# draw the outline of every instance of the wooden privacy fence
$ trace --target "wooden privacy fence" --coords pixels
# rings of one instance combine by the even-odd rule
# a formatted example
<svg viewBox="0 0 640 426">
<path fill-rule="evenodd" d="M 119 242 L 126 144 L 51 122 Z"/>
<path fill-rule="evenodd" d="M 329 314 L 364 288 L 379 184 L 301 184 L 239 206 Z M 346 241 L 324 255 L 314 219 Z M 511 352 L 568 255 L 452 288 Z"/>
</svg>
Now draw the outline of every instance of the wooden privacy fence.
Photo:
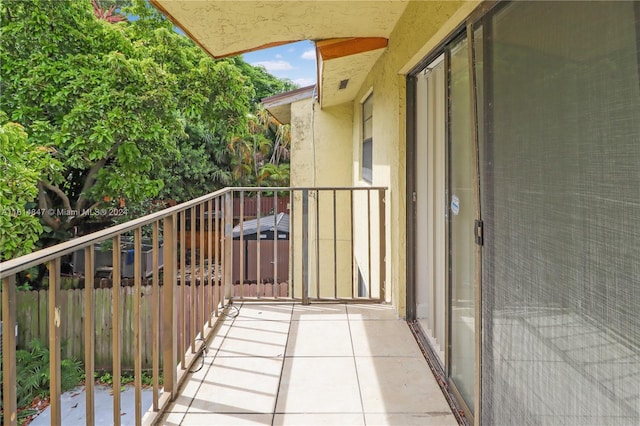
<svg viewBox="0 0 640 426">
<path fill-rule="evenodd" d="M 76 358 L 84 361 L 85 340 L 84 335 L 84 324 L 85 320 L 84 299 L 85 289 L 68 289 L 60 292 L 62 358 Z M 37 339 L 43 342 L 48 342 L 48 290 L 17 292 L 17 320 L 18 328 L 17 345 L 19 349 L 25 349 L 32 340 Z M 111 370 L 113 363 L 113 333 L 112 320 L 113 292 L 111 288 L 95 289 L 95 370 Z M 130 370 L 134 368 L 133 308 L 135 287 L 123 286 L 120 290 L 120 331 L 121 365 L 124 370 Z M 152 333 L 153 327 L 151 309 L 153 286 L 142 286 L 140 311 L 142 340 L 142 368 L 150 369 L 152 365 Z M 189 311 L 191 300 L 191 291 L 185 291 L 186 309 L 182 309 L 178 302 L 178 323 L 180 328 L 184 311 L 186 329 L 190 329 L 191 315 Z M 202 324 L 201 308 L 196 310 L 196 324 Z M 185 332 L 184 337 L 185 348 L 190 345 L 189 336 Z M 196 292 L 196 306 L 200 307 L 200 292 Z M 160 286 L 160 305 L 164 295 Z M 164 336 L 160 326 L 160 339 Z"/>
<path fill-rule="evenodd" d="M 243 197 L 243 199 L 238 198 L 234 198 L 233 203 L 234 218 L 237 218 L 241 209 L 239 204 L 243 203 L 243 212 L 244 218 L 256 217 L 260 211 L 261 214 L 288 213 L 290 210 L 290 196 L 288 193 L 287 195 L 269 196 L 262 195 L 261 197 L 249 196 Z"/>
</svg>

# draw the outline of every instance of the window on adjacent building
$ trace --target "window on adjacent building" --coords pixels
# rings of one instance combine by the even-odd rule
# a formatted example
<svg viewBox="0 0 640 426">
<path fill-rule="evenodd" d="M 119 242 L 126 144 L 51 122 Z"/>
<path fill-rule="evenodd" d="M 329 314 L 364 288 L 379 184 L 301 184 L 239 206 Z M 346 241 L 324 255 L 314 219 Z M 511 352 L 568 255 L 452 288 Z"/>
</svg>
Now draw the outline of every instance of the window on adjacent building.
<svg viewBox="0 0 640 426">
<path fill-rule="evenodd" d="M 363 128 L 362 131 L 362 148 L 361 175 L 362 179 L 368 182 L 372 182 L 372 123 L 373 101 L 373 95 L 369 95 L 362 105 Z"/>
</svg>

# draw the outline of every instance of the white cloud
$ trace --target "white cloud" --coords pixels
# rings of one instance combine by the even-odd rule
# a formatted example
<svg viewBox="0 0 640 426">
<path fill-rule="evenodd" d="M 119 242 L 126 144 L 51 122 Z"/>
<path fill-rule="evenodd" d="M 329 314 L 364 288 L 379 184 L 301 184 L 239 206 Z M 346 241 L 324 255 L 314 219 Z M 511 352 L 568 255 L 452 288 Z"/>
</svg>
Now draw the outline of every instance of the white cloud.
<svg viewBox="0 0 640 426">
<path fill-rule="evenodd" d="M 304 87 L 312 85 L 316 83 L 315 79 L 313 78 L 300 78 L 293 80 L 294 81 L 292 82 L 300 87 Z"/>
<path fill-rule="evenodd" d="M 292 65 L 288 62 L 281 60 L 274 60 L 272 61 L 260 61 L 252 63 L 251 65 L 258 66 L 263 66 L 268 72 L 279 71 L 289 70 L 293 69 Z"/>
<path fill-rule="evenodd" d="M 310 50 L 305 51 L 301 56 L 302 59 L 311 60 L 315 60 L 316 58 L 316 53 L 314 49 L 310 49 Z"/>
<path fill-rule="evenodd" d="M 280 54 L 276 54 L 275 56 L 277 59 L 281 59 L 284 57 Z"/>
</svg>

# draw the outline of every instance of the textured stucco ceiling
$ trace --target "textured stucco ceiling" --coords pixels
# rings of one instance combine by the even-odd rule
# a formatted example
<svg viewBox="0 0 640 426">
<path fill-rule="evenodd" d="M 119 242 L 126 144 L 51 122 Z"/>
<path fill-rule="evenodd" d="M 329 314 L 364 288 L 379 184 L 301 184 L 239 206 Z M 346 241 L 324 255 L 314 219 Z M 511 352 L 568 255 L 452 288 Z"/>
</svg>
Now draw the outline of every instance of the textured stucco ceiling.
<svg viewBox="0 0 640 426">
<path fill-rule="evenodd" d="M 340 104 L 345 102 L 352 101 L 360 88 L 368 72 L 380 56 L 384 51 L 384 49 L 377 49 L 371 51 L 329 60 L 322 62 L 321 85 L 321 103 L 322 107 L 326 107 Z M 339 89 L 340 82 L 345 79 L 349 80 L 346 88 Z"/>
<path fill-rule="evenodd" d="M 294 41 L 307 40 L 318 41 L 345 38 L 388 38 L 404 11 L 409 0 L 333 0 L 299 1 L 291 0 L 269 1 L 241 0 L 150 0 L 159 9 L 206 51 L 214 57 L 222 57 Z M 320 99 L 323 107 L 351 101 L 369 71 L 384 49 L 377 49 L 368 51 L 346 54 L 342 57 L 320 60 L 319 71 Z M 339 81 L 349 79 L 347 89 L 338 90 Z"/>
<path fill-rule="evenodd" d="M 407 5 L 407 0 L 388 0 L 384 1 L 354 0 L 346 1 L 334 0 L 304 1 L 286 0 L 272 1 L 232 0 L 152 0 L 153 4 L 157 7 L 214 57 L 220 57 L 235 54 L 278 43 L 303 40 L 319 40 L 344 37 L 388 37 Z"/>
</svg>

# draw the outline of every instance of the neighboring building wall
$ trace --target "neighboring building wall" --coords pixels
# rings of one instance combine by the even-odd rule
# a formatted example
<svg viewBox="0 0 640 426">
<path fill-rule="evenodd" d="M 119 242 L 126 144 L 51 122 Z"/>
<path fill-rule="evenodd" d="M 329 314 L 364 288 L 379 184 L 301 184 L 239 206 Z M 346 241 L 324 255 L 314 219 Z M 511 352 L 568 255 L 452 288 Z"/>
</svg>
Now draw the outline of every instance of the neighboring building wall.
<svg viewBox="0 0 640 426">
<path fill-rule="evenodd" d="M 372 90 L 374 98 L 373 105 L 373 186 L 389 186 L 386 207 L 387 225 L 387 299 L 393 301 L 400 316 L 404 317 L 406 313 L 406 149 L 405 127 L 406 119 L 405 73 L 436 46 L 477 6 L 479 2 L 419 2 L 410 2 L 390 38 L 388 49 L 381 57 L 368 75 L 357 96 L 353 106 L 353 185 L 369 185 L 360 179 L 361 127 L 361 103 Z"/>
<path fill-rule="evenodd" d="M 291 129 L 292 133 L 291 160 L 291 187 L 341 187 L 350 186 L 352 181 L 351 171 L 353 156 L 351 151 L 352 125 L 352 105 L 348 103 L 329 108 L 321 109 L 315 99 L 311 98 L 291 103 Z M 331 192 L 321 193 L 319 213 L 320 227 L 319 245 L 317 243 L 315 215 L 316 211 L 316 201 L 315 194 L 311 194 L 309 200 L 309 241 L 310 295 L 315 296 L 317 292 L 316 255 L 316 247 L 319 246 L 320 271 L 320 297 L 333 297 L 334 272 L 333 265 L 334 253 L 333 236 L 333 201 Z M 337 224 L 338 296 L 350 295 L 351 272 L 350 257 L 351 237 L 348 195 L 342 192 L 337 195 Z M 294 261 L 294 294 L 301 295 L 301 262 Z M 294 210 L 294 226 L 300 230 L 302 215 L 301 207 Z M 301 248 L 302 236 L 300 232 L 294 232 L 293 243 Z M 302 193 L 295 193 L 295 206 L 302 206 Z"/>
<path fill-rule="evenodd" d="M 314 175 L 308 171 L 312 170 L 313 162 L 313 131 L 312 124 L 314 99 L 308 98 L 291 104 L 291 133 L 290 184 L 292 187 L 313 186 Z"/>
<path fill-rule="evenodd" d="M 353 119 L 352 114 L 352 105 L 348 103 L 333 107 L 320 109 L 319 104 L 311 98 L 291 103 L 291 130 L 293 143 L 291 149 L 291 186 L 295 187 L 306 186 L 350 186 L 352 180 L 351 171 L 353 155 L 351 150 L 352 128 Z M 314 169 L 314 173 L 309 172 Z"/>
</svg>

